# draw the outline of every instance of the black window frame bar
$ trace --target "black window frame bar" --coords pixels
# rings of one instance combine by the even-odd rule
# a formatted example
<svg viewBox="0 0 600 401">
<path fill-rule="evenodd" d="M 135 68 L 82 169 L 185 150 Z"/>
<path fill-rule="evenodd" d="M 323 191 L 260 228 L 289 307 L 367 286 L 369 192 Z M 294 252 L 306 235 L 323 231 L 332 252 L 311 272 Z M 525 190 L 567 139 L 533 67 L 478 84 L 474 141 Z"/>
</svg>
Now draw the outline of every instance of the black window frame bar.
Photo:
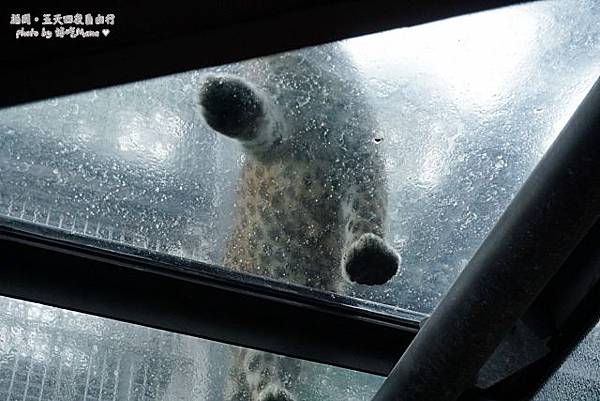
<svg viewBox="0 0 600 401">
<path fill-rule="evenodd" d="M 135 249 L 122 249 L 123 253 L 106 251 L 83 243 L 75 244 L 60 238 L 35 234 L 29 225 L 0 222 L 0 251 L 2 264 L 11 266 L 0 271 L 0 294 L 198 336 L 377 374 L 386 374 L 411 341 L 418 327 L 419 316 L 396 310 L 373 311 L 359 301 L 336 296 L 331 300 L 312 291 L 223 271 L 215 276 L 215 267 L 163 257 L 157 259 L 137 253 Z M 83 58 L 59 54 L 47 65 L 30 66 L 31 49 L 3 53 L 1 81 L 5 90 L 0 96 L 0 107 L 217 64 L 397 27 L 410 25 L 519 2 L 511 1 L 461 1 L 446 5 L 428 1 L 405 4 L 395 1 L 373 1 L 367 5 L 354 1 L 328 1 L 259 15 L 251 21 L 233 18 L 213 24 L 161 37 L 146 36 L 140 41 L 127 41 L 87 51 L 81 46 L 68 48 L 82 50 Z M 597 319 L 599 285 L 589 288 L 585 297 L 576 297 L 577 284 L 564 284 L 558 277 L 571 265 L 579 266 L 584 277 L 596 277 L 597 265 L 593 255 L 582 244 L 566 261 L 523 318 L 544 321 L 544 306 L 551 305 L 550 311 L 562 308 L 549 300 L 558 294 L 576 298 L 551 337 L 555 348 L 543 358 L 504 378 L 489 389 L 470 388 L 462 393 L 461 400 L 490 400 L 527 399 L 554 370 Z M 308 17 L 321 22 L 336 20 L 337 24 L 313 24 L 309 33 L 298 30 Z M 296 29 L 293 35 L 272 36 L 274 26 Z M 242 33 L 251 40 L 243 47 L 231 47 L 236 36 Z M 189 57 L 183 51 L 191 43 L 200 43 L 201 51 Z M 217 309 L 200 308 L 220 299 Z M 229 2 L 238 11 L 245 9 L 240 3 Z M 86 66 L 91 68 L 73 76 L 74 71 Z M 304 325 L 308 316 L 319 324 Z"/>
<path fill-rule="evenodd" d="M 449 401 L 473 399 L 473 387 L 483 381 L 492 385 L 476 396 L 494 400 L 511 400 L 528 399 L 574 345 L 598 321 L 600 281 L 600 249 L 597 245 L 600 236 L 600 77 L 519 191 L 491 232 L 424 325 L 376 394 L 372 401 Z M 525 360 L 532 349 L 540 349 L 541 356 L 527 361 L 528 366 L 504 363 L 508 359 Z M 511 335 L 518 335 L 521 343 L 525 342 L 526 347 L 520 348 L 511 343 Z M 502 354 L 494 356 L 494 352 L 499 350 Z"/>
<path fill-rule="evenodd" d="M 262 0 L 257 2 L 245 0 L 205 0 L 177 6 L 167 2 L 144 2 L 142 7 L 136 2 L 97 6 L 89 10 L 82 10 L 79 2 L 61 1 L 53 12 L 46 6 L 9 7 L 0 4 L 0 16 L 5 23 L 0 24 L 0 88 L 0 108 L 7 106 L 152 78 L 241 60 L 391 29 L 410 26 L 470 13 L 527 2 L 532 0 L 457 0 L 445 2 L 434 0 L 404 1 L 388 0 Z M 23 39 L 15 40 L 15 27 L 8 23 L 11 14 L 20 12 L 41 16 L 45 13 L 115 13 L 115 25 L 107 26 L 111 31 L 107 37 L 96 40 L 85 39 L 67 40 Z"/>
<path fill-rule="evenodd" d="M 25 300 L 231 344 L 247 347 L 378 375 L 387 375 L 418 330 L 420 323 L 426 315 L 401 309 L 285 283 L 221 268 L 217 266 L 117 243 L 94 239 L 78 234 L 65 234 L 54 228 L 45 228 L 30 222 L 0 217 L 0 295 Z"/>
</svg>

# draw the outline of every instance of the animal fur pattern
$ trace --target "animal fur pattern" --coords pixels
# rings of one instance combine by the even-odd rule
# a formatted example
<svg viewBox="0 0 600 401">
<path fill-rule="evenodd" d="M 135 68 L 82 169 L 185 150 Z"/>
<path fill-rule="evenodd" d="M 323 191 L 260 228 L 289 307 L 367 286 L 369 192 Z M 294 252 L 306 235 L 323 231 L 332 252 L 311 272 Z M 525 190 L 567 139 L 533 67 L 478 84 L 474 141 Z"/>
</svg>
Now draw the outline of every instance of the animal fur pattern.
<svg viewBox="0 0 600 401">
<path fill-rule="evenodd" d="M 328 291 L 343 292 L 349 282 L 371 285 L 383 284 L 396 274 L 401 258 L 383 239 L 387 196 L 384 164 L 374 116 L 370 109 L 349 58 L 337 43 L 245 62 L 239 75 L 206 75 L 200 86 L 199 101 L 201 112 L 207 124 L 217 132 L 238 141 L 246 154 L 235 204 L 234 223 L 225 250 L 223 264 L 251 274 L 256 274 Z M 299 371 L 299 362 L 249 350 L 241 350 L 236 353 L 226 389 L 226 399 L 233 401 L 260 401 L 295 400 L 291 387 Z"/>
</svg>

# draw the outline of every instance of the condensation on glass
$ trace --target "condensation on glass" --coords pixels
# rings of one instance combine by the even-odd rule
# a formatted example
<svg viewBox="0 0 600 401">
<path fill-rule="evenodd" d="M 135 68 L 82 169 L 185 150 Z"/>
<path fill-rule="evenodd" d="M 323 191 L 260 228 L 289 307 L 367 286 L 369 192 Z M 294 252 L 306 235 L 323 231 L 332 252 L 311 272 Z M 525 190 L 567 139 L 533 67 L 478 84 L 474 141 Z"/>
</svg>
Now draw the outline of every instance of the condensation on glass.
<svg viewBox="0 0 600 401">
<path fill-rule="evenodd" d="M 332 74 L 342 70 L 360 83 L 378 124 L 377 139 L 386 156 L 384 172 L 388 178 L 389 201 L 386 238 L 403 257 L 400 271 L 389 284 L 373 287 L 354 285 L 347 290 L 350 295 L 421 312 L 430 312 L 480 245 L 515 194 L 600 73 L 600 4 L 593 0 L 536 2 L 348 40 L 341 43 L 351 61 L 342 66 L 335 57 L 320 66 Z M 181 74 L 0 110 L 0 215 L 55 228 L 64 235 L 72 232 L 106 240 L 106 248 L 117 242 L 220 265 L 222 248 L 232 224 L 231 214 L 243 156 L 238 145 L 209 129 L 197 111 L 198 83 L 206 72 L 236 73 L 243 63 Z M 319 106 L 319 98 L 303 92 L 298 99 L 298 108 Z M 315 50 L 305 49 L 295 53 L 309 60 Z M 293 82 L 282 82 L 281 91 L 293 90 Z"/>
<path fill-rule="evenodd" d="M 544 386 L 534 398 L 534 401 L 595 401 L 600 400 L 600 325 L 597 325 L 575 349 L 572 354 L 568 357 L 561 367 L 554 375 Z"/>
<path fill-rule="evenodd" d="M 0 297 L 0 399 L 10 401 L 176 401 L 222 401 L 224 388 L 234 351 L 237 347 L 83 314 L 38 304 Z M 366 401 L 372 398 L 384 378 L 310 362 L 301 362 L 302 366 L 294 387 L 300 399 L 326 401 Z"/>
</svg>

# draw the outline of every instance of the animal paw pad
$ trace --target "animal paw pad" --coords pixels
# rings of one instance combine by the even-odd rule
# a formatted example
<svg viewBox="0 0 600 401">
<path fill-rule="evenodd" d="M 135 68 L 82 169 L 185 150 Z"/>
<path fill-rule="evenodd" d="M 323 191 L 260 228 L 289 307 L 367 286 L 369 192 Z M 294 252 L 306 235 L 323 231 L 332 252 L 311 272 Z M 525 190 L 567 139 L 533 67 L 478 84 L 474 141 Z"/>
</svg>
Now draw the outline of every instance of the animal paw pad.
<svg viewBox="0 0 600 401">
<path fill-rule="evenodd" d="M 349 247 L 344 258 L 343 268 L 349 280 L 360 284 L 373 285 L 380 285 L 386 283 L 397 273 L 400 262 L 400 256 L 378 236 L 374 234 L 367 233 L 363 235 Z"/>
<path fill-rule="evenodd" d="M 277 386 L 268 386 L 259 396 L 259 401 L 296 401 L 296 399 L 285 389 L 281 387 Z"/>
<path fill-rule="evenodd" d="M 222 134 L 241 139 L 252 139 L 244 137 L 254 132 L 253 128 L 264 114 L 264 108 L 263 101 L 255 89 L 242 79 L 230 76 L 211 76 L 205 78 L 200 90 L 199 101 L 202 113 L 207 123 L 214 129 Z"/>
</svg>

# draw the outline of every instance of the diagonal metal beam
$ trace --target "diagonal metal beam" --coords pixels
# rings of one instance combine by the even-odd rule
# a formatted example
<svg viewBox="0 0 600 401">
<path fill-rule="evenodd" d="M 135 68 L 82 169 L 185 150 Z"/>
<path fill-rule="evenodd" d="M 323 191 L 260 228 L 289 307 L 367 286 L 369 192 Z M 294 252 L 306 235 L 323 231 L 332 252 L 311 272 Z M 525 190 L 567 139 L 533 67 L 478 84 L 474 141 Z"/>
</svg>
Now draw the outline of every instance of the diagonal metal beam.
<svg viewBox="0 0 600 401">
<path fill-rule="evenodd" d="M 505 212 L 495 227 L 437 308 L 414 339 L 376 395 L 373 401 L 453 401 L 474 384 L 479 371 L 508 333 L 590 230 L 600 215 L 600 80 L 598 80 Z"/>
</svg>

